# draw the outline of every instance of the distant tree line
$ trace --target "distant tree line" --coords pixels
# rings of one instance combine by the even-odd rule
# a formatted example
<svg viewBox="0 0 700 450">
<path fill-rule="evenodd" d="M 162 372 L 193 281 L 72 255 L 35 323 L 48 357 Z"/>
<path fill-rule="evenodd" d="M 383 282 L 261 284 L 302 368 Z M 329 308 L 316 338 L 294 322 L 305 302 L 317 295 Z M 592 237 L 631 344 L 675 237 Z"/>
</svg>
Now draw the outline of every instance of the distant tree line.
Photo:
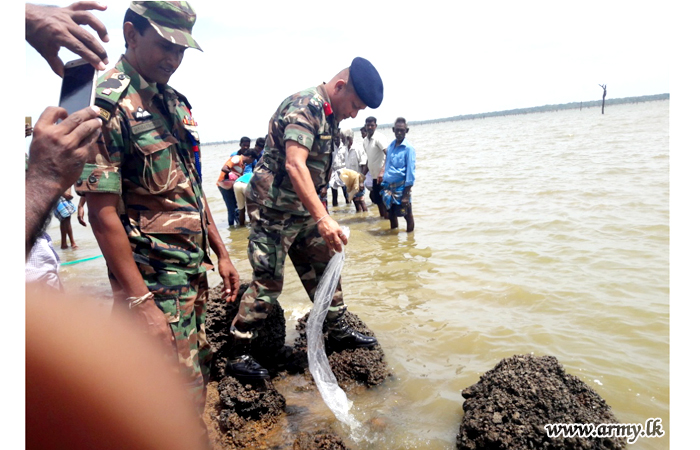
<svg viewBox="0 0 700 450">
<path fill-rule="evenodd" d="M 603 100 L 595 100 L 597 101 L 578 102 L 574 102 L 563 104 L 549 105 L 492 112 L 454 116 L 445 118 L 434 119 L 418 121 L 415 120 L 409 121 L 410 125 L 418 125 L 452 121 L 482 119 L 489 117 L 538 113 L 570 109 L 577 109 L 595 107 L 601 107 Z M 645 102 L 663 100 L 670 100 L 670 93 L 661 94 L 610 99 L 604 100 L 610 105 Z M 237 144 L 238 140 L 210 142 L 201 145 Z M 378 129 L 392 128 L 393 122 L 391 123 L 378 125 Z M 360 127 L 355 127 L 352 131 L 359 131 Z"/>
<path fill-rule="evenodd" d="M 425 120 L 420 121 L 414 120 L 409 121 L 410 125 L 418 125 L 452 121 L 482 119 L 490 117 L 525 114 L 546 112 L 570 109 L 576 109 L 594 107 L 601 107 L 603 99 L 594 101 L 580 102 L 574 102 L 563 104 L 549 105 L 492 112 L 454 116 L 445 118 Z M 669 93 L 662 94 L 620 98 L 606 99 L 605 102 L 609 105 L 665 100 L 671 99 Z M 378 125 L 378 128 L 391 128 L 393 123 Z M 353 130 L 358 131 L 360 127 L 358 127 Z"/>
<path fill-rule="evenodd" d="M 240 142 L 240 140 L 230 140 L 228 141 L 219 141 L 203 143 L 200 145 L 208 145 L 206 146 L 212 145 L 231 144 L 236 144 Z"/>
</svg>

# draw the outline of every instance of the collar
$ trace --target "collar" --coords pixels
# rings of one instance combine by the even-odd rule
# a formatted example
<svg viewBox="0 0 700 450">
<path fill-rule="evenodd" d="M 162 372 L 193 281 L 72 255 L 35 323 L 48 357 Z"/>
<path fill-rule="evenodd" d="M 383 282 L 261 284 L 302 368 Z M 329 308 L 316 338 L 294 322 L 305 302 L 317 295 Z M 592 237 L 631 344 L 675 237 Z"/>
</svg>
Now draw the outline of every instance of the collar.
<svg viewBox="0 0 700 450">
<path fill-rule="evenodd" d="M 116 70 L 125 73 L 131 80 L 131 84 L 138 92 L 141 97 L 144 104 L 150 104 L 153 97 L 160 94 L 160 93 L 157 83 L 150 83 L 142 76 L 136 70 L 128 61 L 123 54 L 115 66 Z M 168 85 L 164 85 L 164 90 L 171 89 Z"/>
<path fill-rule="evenodd" d="M 396 148 L 403 146 L 407 146 L 406 147 L 410 145 L 408 142 L 407 138 L 404 138 L 402 142 L 399 144 L 395 138 L 392 143 L 395 149 Z"/>
<path fill-rule="evenodd" d="M 333 115 L 333 111 L 331 105 L 329 96 L 325 87 L 325 82 L 318 86 L 317 87 L 317 91 L 323 99 L 323 110 L 326 117 Z"/>
</svg>

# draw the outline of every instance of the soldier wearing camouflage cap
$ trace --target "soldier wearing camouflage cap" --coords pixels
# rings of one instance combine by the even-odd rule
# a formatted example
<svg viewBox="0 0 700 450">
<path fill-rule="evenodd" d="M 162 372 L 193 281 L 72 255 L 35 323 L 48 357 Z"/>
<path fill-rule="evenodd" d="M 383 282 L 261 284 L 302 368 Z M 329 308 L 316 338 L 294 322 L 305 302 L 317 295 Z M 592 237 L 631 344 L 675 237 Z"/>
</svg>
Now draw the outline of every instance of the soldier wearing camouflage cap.
<svg viewBox="0 0 700 450">
<path fill-rule="evenodd" d="M 201 49 L 191 35 L 196 15 L 187 2 L 132 2 L 126 13 L 123 28 L 127 49 L 114 68 L 102 75 L 97 83 L 96 98 L 104 124 L 94 152 L 94 159 L 88 162 L 75 186 L 77 192 L 87 198 L 90 221 L 96 238 L 105 257 L 114 295 L 114 308 L 126 311 L 156 340 L 162 342 L 165 359 L 179 362 L 179 371 L 185 376 L 199 407 L 203 413 L 211 354 L 204 328 L 208 290 L 206 271 L 214 267 L 208 255 L 210 246 L 218 256 L 218 268 L 226 289 L 225 296 L 236 296 L 239 284 L 238 276 L 212 218 L 195 165 L 194 152 L 200 142 L 188 99 L 167 84 L 171 75 L 178 69 L 187 48 Z"/>
<path fill-rule="evenodd" d="M 269 132 L 261 161 L 257 164 L 246 191 L 246 207 L 251 220 L 248 254 L 253 270 L 253 280 L 242 298 L 238 313 L 232 324 L 235 350 L 227 365 L 227 373 L 242 380 L 267 378 L 269 374 L 250 354 L 250 345 L 263 321 L 271 310 L 282 290 L 285 257 L 289 256 L 312 302 L 321 277 L 334 252 L 339 252 L 348 241 L 337 222 L 329 216 L 318 196 L 328 184 L 331 171 L 332 139 L 338 132 L 338 124 L 368 106 L 376 109 L 383 99 L 383 86 L 381 78 L 373 65 L 363 58 L 355 58 L 351 66 L 342 70 L 327 83 L 298 92 L 283 101 L 269 122 Z M 340 282 L 335 290 L 327 318 L 330 344 L 337 348 L 371 347 L 377 345 L 377 339 L 359 333 L 342 320 L 345 309 Z"/>
</svg>

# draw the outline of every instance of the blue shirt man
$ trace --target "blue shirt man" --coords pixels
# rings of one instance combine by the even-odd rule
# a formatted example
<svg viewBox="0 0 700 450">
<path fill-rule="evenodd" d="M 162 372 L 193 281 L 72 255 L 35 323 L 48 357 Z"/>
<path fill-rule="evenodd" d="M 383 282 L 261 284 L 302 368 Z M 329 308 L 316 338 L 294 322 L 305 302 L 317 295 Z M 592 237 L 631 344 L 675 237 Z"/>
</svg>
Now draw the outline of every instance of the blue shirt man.
<svg viewBox="0 0 700 450">
<path fill-rule="evenodd" d="M 381 195 L 389 216 L 391 229 L 398 228 L 398 216 L 405 217 L 407 224 L 407 232 L 413 232 L 414 224 L 410 197 L 410 193 L 415 180 L 415 148 L 404 139 L 409 130 L 405 118 L 399 117 L 392 128 L 396 138 L 387 148 L 386 161 L 382 178 Z"/>
</svg>

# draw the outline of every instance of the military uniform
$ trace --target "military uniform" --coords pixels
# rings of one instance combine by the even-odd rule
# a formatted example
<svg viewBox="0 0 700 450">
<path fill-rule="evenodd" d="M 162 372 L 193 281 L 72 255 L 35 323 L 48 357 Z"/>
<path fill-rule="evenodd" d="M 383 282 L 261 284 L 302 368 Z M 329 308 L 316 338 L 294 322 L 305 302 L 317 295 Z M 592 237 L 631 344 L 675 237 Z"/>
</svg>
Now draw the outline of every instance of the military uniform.
<svg viewBox="0 0 700 450">
<path fill-rule="evenodd" d="M 267 316 L 282 290 L 285 257 L 289 256 L 309 296 L 313 300 L 317 285 L 332 255 L 332 251 L 321 236 L 315 222 L 300 200 L 285 169 L 286 155 L 285 142 L 289 140 L 297 142 L 309 151 L 306 163 L 317 194 L 327 185 L 331 174 L 332 136 L 338 133 L 338 125 L 331 110 L 329 97 L 323 84 L 297 93 L 284 100 L 270 120 L 268 137 L 262 159 L 257 166 L 246 190 L 246 207 L 251 218 L 251 228 L 248 247 L 249 260 L 253 269 L 253 281 L 243 296 L 234 331 L 241 337 L 250 337 Z M 334 293 L 328 316 L 330 320 L 344 309 L 340 282 Z"/>
<path fill-rule="evenodd" d="M 162 310 L 171 326 L 175 337 L 180 370 L 187 377 L 203 408 L 211 355 L 204 328 L 208 290 L 206 271 L 213 268 L 207 252 L 207 218 L 200 177 L 195 167 L 194 149 L 199 139 L 187 99 L 169 86 L 149 83 L 122 57 L 113 69 L 106 72 L 97 82 L 96 101 L 105 120 L 94 161 L 89 161 L 75 185 L 77 194 L 109 193 L 120 195 L 118 213 L 129 240 L 136 264 L 148 288 L 155 296 L 155 303 Z M 115 299 L 115 308 L 126 307 L 126 295 L 116 278 L 109 273 Z"/>
</svg>

